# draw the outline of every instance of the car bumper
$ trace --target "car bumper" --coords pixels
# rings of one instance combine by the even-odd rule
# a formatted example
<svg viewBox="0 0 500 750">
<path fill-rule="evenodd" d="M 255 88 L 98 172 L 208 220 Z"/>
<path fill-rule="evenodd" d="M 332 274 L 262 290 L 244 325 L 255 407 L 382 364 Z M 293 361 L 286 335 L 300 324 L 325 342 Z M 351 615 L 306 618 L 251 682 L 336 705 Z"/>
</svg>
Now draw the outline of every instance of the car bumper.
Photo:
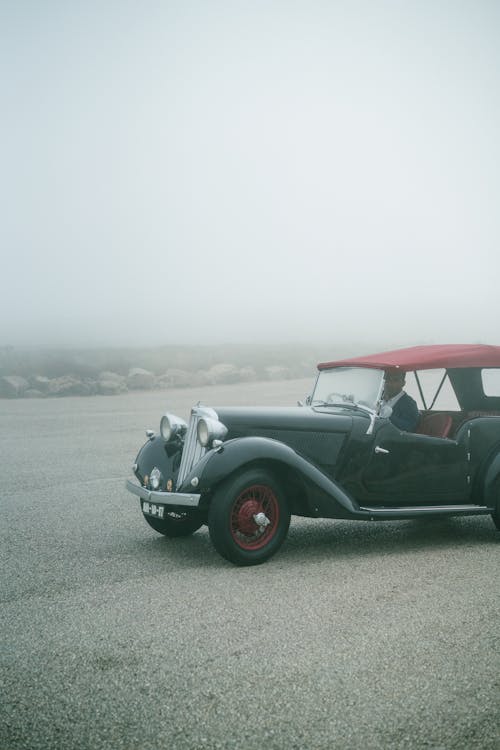
<svg viewBox="0 0 500 750">
<path fill-rule="evenodd" d="M 197 494 L 154 491 L 145 488 L 130 480 L 127 480 L 126 487 L 128 491 L 145 501 L 157 504 L 176 507 L 181 506 L 194 507 L 198 507 L 201 495 Z"/>
</svg>

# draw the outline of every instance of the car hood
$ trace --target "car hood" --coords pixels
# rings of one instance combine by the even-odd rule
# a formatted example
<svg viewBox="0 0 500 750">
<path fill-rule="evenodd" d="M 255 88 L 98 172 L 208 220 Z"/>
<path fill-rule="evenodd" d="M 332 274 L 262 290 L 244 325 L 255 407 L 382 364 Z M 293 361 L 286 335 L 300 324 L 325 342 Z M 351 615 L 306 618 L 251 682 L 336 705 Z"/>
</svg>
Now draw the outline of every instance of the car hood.
<svg viewBox="0 0 500 750">
<path fill-rule="evenodd" d="M 346 433 L 351 430 L 353 422 L 353 415 L 364 417 L 361 413 L 341 408 L 333 410 L 321 410 L 309 407 L 214 407 L 219 419 L 229 430 L 228 438 L 235 437 L 232 433 L 254 435 L 257 428 L 284 430 L 319 430 L 323 432 L 341 432 Z"/>
<path fill-rule="evenodd" d="M 320 466 L 332 468 L 336 463 L 347 436 L 357 424 L 365 432 L 368 417 L 361 412 L 345 409 L 325 410 L 319 411 L 310 407 L 214 407 L 220 420 L 228 429 L 226 440 L 250 436 L 265 437 L 283 442 L 299 453 Z"/>
</svg>

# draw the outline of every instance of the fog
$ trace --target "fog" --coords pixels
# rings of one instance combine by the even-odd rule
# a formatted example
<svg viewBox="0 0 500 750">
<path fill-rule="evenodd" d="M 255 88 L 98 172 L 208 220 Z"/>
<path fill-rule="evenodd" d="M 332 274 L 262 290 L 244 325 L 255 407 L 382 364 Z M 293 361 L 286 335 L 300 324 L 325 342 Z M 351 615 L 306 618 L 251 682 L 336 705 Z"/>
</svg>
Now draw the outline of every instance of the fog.
<svg viewBox="0 0 500 750">
<path fill-rule="evenodd" d="M 500 343 L 500 211 L 500 6 L 497 2 L 348 0 L 160 1 L 3 0 L 0 6 L 2 113 L 0 120 L 2 291 L 0 305 L 0 346 L 115 346 L 316 341 L 332 348 L 354 342 L 397 345 L 448 342 Z"/>
</svg>

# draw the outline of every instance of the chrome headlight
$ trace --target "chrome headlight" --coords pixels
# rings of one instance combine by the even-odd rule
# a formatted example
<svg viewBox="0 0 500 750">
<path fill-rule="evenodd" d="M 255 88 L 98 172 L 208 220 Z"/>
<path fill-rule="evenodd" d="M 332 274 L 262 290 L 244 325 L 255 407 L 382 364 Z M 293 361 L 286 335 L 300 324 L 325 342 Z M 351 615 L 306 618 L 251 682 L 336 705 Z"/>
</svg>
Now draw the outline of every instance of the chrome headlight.
<svg viewBox="0 0 500 750">
<path fill-rule="evenodd" d="M 217 420 L 206 417 L 199 420 L 197 427 L 197 435 L 199 443 L 204 447 L 208 446 L 215 440 L 224 440 L 228 431 L 225 425 Z"/>
<path fill-rule="evenodd" d="M 185 421 L 174 415 L 167 413 L 162 418 L 160 424 L 160 431 L 163 439 L 167 442 L 176 436 L 182 436 L 187 431 L 187 425 Z"/>
<path fill-rule="evenodd" d="M 151 472 L 149 480 L 152 490 L 158 490 L 162 478 L 160 470 L 155 466 Z"/>
</svg>

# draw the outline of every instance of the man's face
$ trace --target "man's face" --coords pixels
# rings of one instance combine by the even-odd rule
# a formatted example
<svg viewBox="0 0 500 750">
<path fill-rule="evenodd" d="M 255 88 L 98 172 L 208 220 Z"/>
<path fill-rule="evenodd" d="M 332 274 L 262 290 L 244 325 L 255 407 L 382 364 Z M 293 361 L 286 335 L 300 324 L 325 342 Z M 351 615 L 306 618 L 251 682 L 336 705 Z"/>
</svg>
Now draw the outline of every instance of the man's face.
<svg viewBox="0 0 500 750">
<path fill-rule="evenodd" d="M 401 391 L 403 387 L 405 382 L 405 378 L 404 373 L 400 372 L 386 372 L 384 382 L 384 398 L 387 399 L 393 398 L 395 396 Z"/>
</svg>

